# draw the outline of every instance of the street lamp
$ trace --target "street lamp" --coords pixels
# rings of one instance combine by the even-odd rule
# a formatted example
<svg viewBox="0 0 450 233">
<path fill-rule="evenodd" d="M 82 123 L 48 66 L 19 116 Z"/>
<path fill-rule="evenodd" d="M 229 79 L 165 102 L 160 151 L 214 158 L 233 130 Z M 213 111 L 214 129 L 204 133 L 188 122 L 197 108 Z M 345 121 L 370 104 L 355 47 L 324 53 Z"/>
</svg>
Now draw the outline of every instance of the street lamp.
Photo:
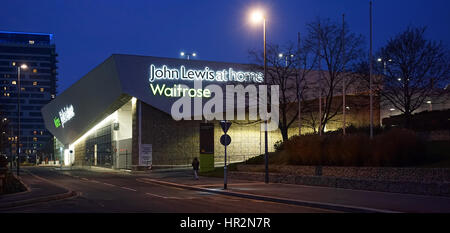
<svg viewBox="0 0 450 233">
<path fill-rule="evenodd" d="M 379 58 L 378 57 L 377 62 L 381 63 L 382 61 L 383 65 L 383 73 L 386 77 L 387 73 L 387 62 L 392 62 L 392 59 L 387 59 Z"/>
<path fill-rule="evenodd" d="M 264 78 L 266 78 L 267 69 L 266 48 L 266 18 L 262 10 L 253 10 L 255 11 L 251 12 L 250 18 L 252 22 L 256 24 L 262 22 L 263 24 L 263 46 L 264 50 L 263 54 L 264 58 Z M 268 122 L 267 121 L 267 117 L 266 115 L 265 126 L 264 136 L 265 142 L 265 183 L 269 183 L 268 162 L 268 139 L 267 126 Z"/>
<path fill-rule="evenodd" d="M 187 60 L 190 60 L 190 56 L 195 57 L 198 55 L 194 52 L 195 53 L 188 53 L 182 52 L 181 51 L 180 56 L 184 57 L 185 55 L 187 58 Z"/>
<path fill-rule="evenodd" d="M 294 54 L 290 54 L 285 56 L 283 53 L 279 53 L 278 56 L 281 60 L 284 56 L 285 60 L 285 67 L 289 66 L 288 65 L 288 59 L 291 58 L 291 59 L 295 56 Z"/>
<path fill-rule="evenodd" d="M 17 107 L 18 125 L 17 144 L 17 167 L 17 174 L 19 177 L 20 163 L 20 120 L 20 95 L 21 89 L 20 80 L 20 76 L 21 70 L 25 70 L 29 68 L 28 67 L 26 64 L 21 64 L 23 65 L 17 66 L 17 75 L 18 73 L 17 80 L 18 89 L 17 94 Z M 16 63 L 13 63 L 13 65 L 16 65 Z"/>
</svg>

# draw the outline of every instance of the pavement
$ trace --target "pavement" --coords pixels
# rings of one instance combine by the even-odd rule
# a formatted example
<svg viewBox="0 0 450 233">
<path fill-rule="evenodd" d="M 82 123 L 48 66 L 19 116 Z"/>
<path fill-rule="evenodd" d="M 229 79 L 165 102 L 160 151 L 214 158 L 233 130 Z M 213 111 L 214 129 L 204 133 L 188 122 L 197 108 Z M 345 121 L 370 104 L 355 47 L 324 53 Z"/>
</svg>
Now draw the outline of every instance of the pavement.
<svg viewBox="0 0 450 233">
<path fill-rule="evenodd" d="M 0 212 L 169 212 L 219 213 L 254 212 L 282 213 L 286 212 L 305 213 L 333 213 L 337 212 L 386 213 L 406 212 L 411 213 L 450 213 L 450 198 L 445 197 L 376 192 L 312 186 L 272 183 L 268 184 L 236 179 L 229 179 L 227 189 L 223 190 L 223 178 L 202 177 L 198 180 L 193 179 L 192 170 L 179 170 L 175 171 L 163 170 L 156 170 L 145 173 L 132 173 L 128 171 L 119 171 L 107 169 L 66 169 L 35 167 L 26 169 L 21 177 L 23 181 L 30 189 L 25 193 L 0 196 Z M 30 205 L 31 200 L 37 201 L 34 205 Z M 8 207 L 6 203 L 17 203 Z"/>
</svg>

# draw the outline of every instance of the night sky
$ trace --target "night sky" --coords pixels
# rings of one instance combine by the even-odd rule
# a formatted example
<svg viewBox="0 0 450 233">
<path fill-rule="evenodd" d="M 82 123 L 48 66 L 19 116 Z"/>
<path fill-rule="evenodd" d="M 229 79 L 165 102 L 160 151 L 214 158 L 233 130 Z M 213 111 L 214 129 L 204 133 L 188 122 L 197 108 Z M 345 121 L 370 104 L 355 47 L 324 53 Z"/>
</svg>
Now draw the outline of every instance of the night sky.
<svg viewBox="0 0 450 233">
<path fill-rule="evenodd" d="M 248 49 L 262 48 L 262 26 L 255 26 L 248 22 L 248 11 L 255 6 L 262 6 L 268 14 L 268 43 L 284 43 L 288 41 L 296 41 L 297 32 L 305 32 L 305 23 L 313 20 L 317 17 L 330 18 L 340 22 L 343 12 L 353 32 L 364 34 L 368 48 L 369 30 L 369 0 L 283 0 L 261 1 L 225 0 L 221 1 L 167 0 L 161 1 L 139 0 L 43 0 L 37 1 L 25 0 L 3 1 L 0 5 L 0 30 L 32 32 L 54 33 L 59 63 L 59 94 L 112 54 L 119 53 L 172 57 L 179 57 L 180 51 L 197 52 L 201 60 L 223 61 L 249 63 Z M 448 48 L 450 44 L 449 15 L 450 1 L 446 0 L 374 0 L 374 49 L 379 48 L 391 37 L 409 26 L 428 26 L 427 36 L 435 40 L 442 40 Z"/>
</svg>

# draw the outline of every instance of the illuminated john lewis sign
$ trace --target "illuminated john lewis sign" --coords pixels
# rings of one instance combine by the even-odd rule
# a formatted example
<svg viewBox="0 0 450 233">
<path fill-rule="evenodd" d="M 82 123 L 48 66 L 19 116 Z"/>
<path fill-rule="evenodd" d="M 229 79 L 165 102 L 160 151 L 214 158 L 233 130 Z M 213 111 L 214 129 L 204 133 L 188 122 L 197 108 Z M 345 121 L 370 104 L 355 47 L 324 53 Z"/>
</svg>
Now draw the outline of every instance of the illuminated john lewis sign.
<svg viewBox="0 0 450 233">
<path fill-rule="evenodd" d="M 56 128 L 60 127 L 64 128 L 64 124 L 72 119 L 75 115 L 73 104 L 65 107 L 59 111 L 59 117 L 56 117 L 52 120 L 54 120 L 54 124 Z"/>
<path fill-rule="evenodd" d="M 219 70 L 213 70 L 206 66 L 203 70 L 190 69 L 186 69 L 183 65 L 178 68 L 169 68 L 166 64 L 159 68 L 152 64 L 150 65 L 149 80 L 150 82 L 154 82 L 156 80 L 180 80 L 193 81 L 197 80 L 206 81 L 229 82 L 241 82 L 262 83 L 264 79 L 264 75 L 260 72 L 244 71 L 237 71 L 232 68 L 225 69 Z"/>
</svg>

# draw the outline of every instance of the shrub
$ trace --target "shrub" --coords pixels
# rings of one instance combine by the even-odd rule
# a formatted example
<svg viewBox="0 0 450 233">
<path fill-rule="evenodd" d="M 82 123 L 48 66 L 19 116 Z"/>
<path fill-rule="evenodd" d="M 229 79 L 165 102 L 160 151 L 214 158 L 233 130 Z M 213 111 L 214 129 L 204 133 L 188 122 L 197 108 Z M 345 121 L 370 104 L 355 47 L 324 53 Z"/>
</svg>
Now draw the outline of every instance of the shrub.
<svg viewBox="0 0 450 233">
<path fill-rule="evenodd" d="M 404 129 L 390 129 L 392 130 L 377 134 L 372 141 L 367 134 L 357 132 L 344 136 L 336 134 L 326 134 L 322 136 L 316 135 L 305 135 L 292 137 L 287 141 L 278 145 L 279 151 L 271 155 L 269 160 L 271 163 L 297 165 L 317 165 L 340 166 L 411 166 L 419 164 L 426 160 L 425 143 L 412 131 Z M 264 157 L 259 156 L 247 161 L 254 164 L 260 164 L 264 162 Z"/>
<path fill-rule="evenodd" d="M 283 141 L 281 140 L 277 141 L 276 141 L 274 145 L 274 147 L 275 151 L 279 151 L 283 150 Z"/>
<path fill-rule="evenodd" d="M 402 129 L 392 129 L 386 133 L 374 138 L 373 144 L 373 149 L 372 156 L 373 160 L 377 161 L 379 166 L 405 166 L 418 164 L 426 159 L 425 143 L 417 137 L 416 133 L 410 130 Z"/>
</svg>

